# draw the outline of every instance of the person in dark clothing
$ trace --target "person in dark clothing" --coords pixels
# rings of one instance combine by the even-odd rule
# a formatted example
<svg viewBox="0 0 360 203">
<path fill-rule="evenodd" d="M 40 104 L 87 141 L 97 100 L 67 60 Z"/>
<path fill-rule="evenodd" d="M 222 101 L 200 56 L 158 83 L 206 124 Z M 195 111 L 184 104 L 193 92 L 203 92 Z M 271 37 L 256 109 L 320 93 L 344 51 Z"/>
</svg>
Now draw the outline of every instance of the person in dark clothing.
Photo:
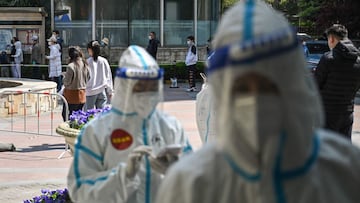
<svg viewBox="0 0 360 203">
<path fill-rule="evenodd" d="M 156 33 L 152 31 L 152 32 L 149 33 L 149 42 L 146 50 L 147 50 L 148 53 L 155 59 L 156 59 L 157 52 L 158 46 L 160 43 L 158 39 L 156 37 Z"/>
<path fill-rule="evenodd" d="M 335 24 L 326 30 L 326 34 L 330 51 L 325 53 L 320 60 L 315 71 L 315 75 L 322 98 L 326 115 L 326 121 L 325 128 L 338 132 L 344 135 L 345 138 L 351 139 L 353 121 L 354 101 L 355 96 L 360 87 L 360 52 L 348 38 L 348 31 L 343 25 Z"/>
<path fill-rule="evenodd" d="M 194 36 L 188 36 L 187 39 L 188 50 L 187 53 L 185 60 L 185 64 L 188 70 L 188 74 L 189 88 L 185 91 L 191 92 L 196 90 L 195 78 L 197 70 L 196 66 L 198 59 L 197 51 L 195 43 L 195 39 Z"/>
<path fill-rule="evenodd" d="M 16 42 L 16 39 L 18 41 L 17 37 L 13 37 L 12 41 L 11 39 L 10 55 L 10 56 L 15 55 L 16 51 L 14 43 Z M 13 70 L 15 67 L 15 62 L 13 57 L 9 57 L 9 60 L 11 65 L 11 69 L 10 73 L 11 72 L 10 76 L 13 77 L 14 77 L 13 74 Z"/>
<path fill-rule="evenodd" d="M 5 65 L 1 65 L 1 74 L 0 76 L 3 77 L 9 77 L 10 75 L 10 73 L 9 68 L 7 64 L 9 64 L 9 61 L 6 51 L 2 51 L 0 55 L 0 64 L 4 64 Z"/>
</svg>

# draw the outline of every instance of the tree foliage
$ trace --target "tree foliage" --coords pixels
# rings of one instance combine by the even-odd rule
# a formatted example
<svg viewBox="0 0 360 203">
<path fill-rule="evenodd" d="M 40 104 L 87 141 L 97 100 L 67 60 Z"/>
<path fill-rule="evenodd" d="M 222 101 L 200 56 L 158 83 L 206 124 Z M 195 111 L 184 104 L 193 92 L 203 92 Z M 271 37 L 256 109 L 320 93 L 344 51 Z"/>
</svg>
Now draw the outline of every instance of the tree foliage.
<svg viewBox="0 0 360 203">
<path fill-rule="evenodd" d="M 0 6 L 3 7 L 41 7 L 39 6 L 43 5 L 44 1 L 40 0 L 0 0 Z"/>
<path fill-rule="evenodd" d="M 276 9 L 284 13 L 284 14 L 292 24 L 296 26 L 299 30 L 303 32 L 307 32 L 313 35 L 321 36 L 325 29 L 335 23 L 340 23 L 344 25 L 348 28 L 349 32 L 349 36 L 353 38 L 360 38 L 360 15 L 357 8 L 360 8 L 360 1 L 356 0 L 311 0 L 313 1 L 305 0 L 266 0 L 266 2 L 273 6 Z"/>
<path fill-rule="evenodd" d="M 224 12 L 233 5 L 240 0 L 221 0 L 221 10 L 222 14 Z"/>
</svg>

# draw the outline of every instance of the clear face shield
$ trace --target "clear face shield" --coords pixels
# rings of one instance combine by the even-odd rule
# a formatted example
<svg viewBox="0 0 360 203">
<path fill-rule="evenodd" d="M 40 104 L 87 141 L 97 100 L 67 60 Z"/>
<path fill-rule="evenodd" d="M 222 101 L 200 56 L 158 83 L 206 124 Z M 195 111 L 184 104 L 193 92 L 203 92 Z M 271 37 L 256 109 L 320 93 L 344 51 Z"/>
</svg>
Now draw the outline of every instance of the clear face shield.
<svg viewBox="0 0 360 203">
<path fill-rule="evenodd" d="M 160 104 L 163 100 L 163 84 L 162 82 L 164 70 L 162 69 L 144 70 L 140 69 L 122 68 L 118 68 L 115 81 L 115 91 L 113 107 L 117 109 L 125 114 L 123 115 L 136 114 L 142 118 L 149 118 L 153 113 L 157 109 L 162 110 Z"/>
</svg>

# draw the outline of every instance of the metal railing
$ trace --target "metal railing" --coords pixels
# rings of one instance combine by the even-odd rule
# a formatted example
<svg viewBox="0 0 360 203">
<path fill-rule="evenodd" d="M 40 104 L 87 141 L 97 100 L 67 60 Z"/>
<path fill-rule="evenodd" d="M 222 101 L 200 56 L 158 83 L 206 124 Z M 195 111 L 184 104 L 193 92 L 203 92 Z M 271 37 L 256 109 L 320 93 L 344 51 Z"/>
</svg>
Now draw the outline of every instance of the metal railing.
<svg viewBox="0 0 360 203">
<path fill-rule="evenodd" d="M 41 92 L 37 90 L 35 91 L 27 90 L 29 91 L 9 91 L 1 92 L 1 98 L 7 98 L 6 105 L 4 105 L 4 110 L 8 109 L 7 116 L 0 116 L 1 124 L 0 132 L 7 132 L 31 134 L 49 136 L 53 136 L 56 128 L 59 124 L 63 122 L 62 113 L 62 108 L 65 108 L 65 115 L 68 115 L 69 109 L 67 101 L 63 95 L 56 93 Z M 61 159 L 65 152 L 69 151 L 69 147 L 66 143 L 64 151 L 57 159 Z M 15 104 L 15 97 L 18 97 L 17 100 L 22 102 Z M 36 110 L 34 111 L 28 112 L 29 107 Z M 28 102 L 28 98 L 33 98 L 32 102 Z M 68 116 L 65 116 L 65 120 L 67 120 Z M 60 114 L 57 118 L 54 117 Z M 42 99 L 44 102 L 40 103 Z"/>
</svg>

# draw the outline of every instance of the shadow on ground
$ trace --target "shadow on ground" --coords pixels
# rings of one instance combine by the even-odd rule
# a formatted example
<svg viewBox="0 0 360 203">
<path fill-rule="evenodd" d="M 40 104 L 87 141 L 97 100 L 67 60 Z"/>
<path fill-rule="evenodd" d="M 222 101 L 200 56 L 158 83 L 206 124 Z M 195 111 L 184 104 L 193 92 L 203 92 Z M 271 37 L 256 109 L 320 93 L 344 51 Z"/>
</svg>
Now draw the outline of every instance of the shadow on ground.
<svg viewBox="0 0 360 203">
<path fill-rule="evenodd" d="M 22 153 L 32 152 L 41 151 L 59 150 L 65 149 L 65 144 L 43 144 L 41 145 L 37 145 L 29 146 L 26 148 L 19 148 L 15 151 Z"/>
</svg>

